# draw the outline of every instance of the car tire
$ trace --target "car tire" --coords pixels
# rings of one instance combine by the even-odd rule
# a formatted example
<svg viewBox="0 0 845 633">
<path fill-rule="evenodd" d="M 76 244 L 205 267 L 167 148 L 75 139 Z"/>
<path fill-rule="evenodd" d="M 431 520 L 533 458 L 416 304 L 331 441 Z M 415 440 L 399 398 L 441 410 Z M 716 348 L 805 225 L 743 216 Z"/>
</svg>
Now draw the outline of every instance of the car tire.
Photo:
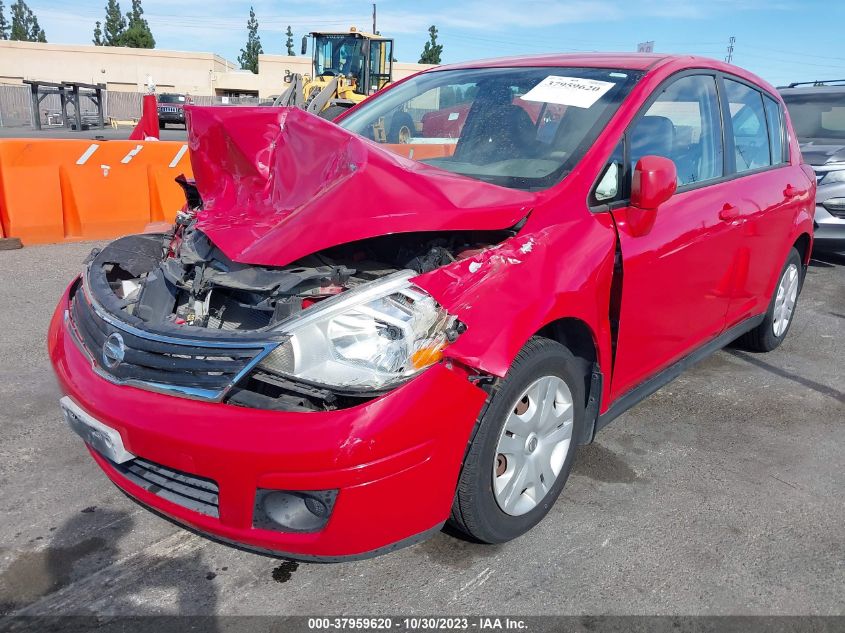
<svg viewBox="0 0 845 633">
<path fill-rule="evenodd" d="M 159 124 L 159 126 L 160 130 L 164 130 L 166 127 L 166 123 L 160 121 Z"/>
<path fill-rule="evenodd" d="M 759 325 L 742 336 L 737 341 L 740 346 L 750 351 L 759 352 L 766 352 L 774 350 L 783 342 L 794 320 L 794 314 L 803 281 L 803 266 L 798 250 L 792 248 L 782 269 L 767 311 L 763 320 Z"/>
<path fill-rule="evenodd" d="M 459 477 L 450 521 L 451 525 L 477 541 L 488 543 L 502 543 L 520 536 L 536 525 L 550 510 L 564 486 L 569 474 L 584 424 L 586 363 L 576 357 L 563 345 L 546 338 L 534 337 L 521 350 L 480 416 Z M 554 388 L 553 409 L 541 409 L 531 390 L 538 384 L 538 392 Z M 532 440 L 531 421 L 541 420 L 543 410 L 552 415 L 548 434 L 537 431 Z M 520 480 L 520 460 L 529 473 Z M 551 484 L 542 475 L 543 469 L 555 478 Z M 562 439 L 567 425 L 569 438 L 565 446 Z M 509 432 L 511 428 L 518 429 L 522 435 Z M 565 422 L 557 425 L 565 417 Z"/>
<path fill-rule="evenodd" d="M 414 133 L 415 127 L 412 117 L 407 112 L 397 112 L 391 119 L 391 123 L 387 135 L 387 143 L 393 144 L 408 143 Z"/>
</svg>

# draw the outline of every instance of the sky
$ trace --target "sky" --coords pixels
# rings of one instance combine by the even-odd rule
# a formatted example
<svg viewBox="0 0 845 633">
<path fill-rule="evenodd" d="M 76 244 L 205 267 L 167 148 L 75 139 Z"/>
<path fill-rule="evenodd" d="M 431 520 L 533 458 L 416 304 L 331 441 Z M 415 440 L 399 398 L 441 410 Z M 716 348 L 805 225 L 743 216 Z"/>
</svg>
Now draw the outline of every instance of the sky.
<svg viewBox="0 0 845 633">
<path fill-rule="evenodd" d="M 735 38 L 733 61 L 776 85 L 822 79 L 845 79 L 845 39 L 841 35 L 841 25 L 845 24 L 845 2 L 839 0 L 529 0 L 504 2 L 495 0 L 381 0 L 377 5 L 378 31 L 395 39 L 395 55 L 399 61 L 418 61 L 431 24 L 437 25 L 445 63 L 506 55 L 582 51 L 635 51 L 639 42 L 654 41 L 654 52 L 690 53 L 724 60 L 730 36 Z M 298 53 L 300 36 L 314 30 L 346 29 L 352 25 L 368 30 L 372 28 L 372 3 L 355 0 L 228 0 L 141 0 L 158 48 L 215 52 L 234 62 L 246 39 L 246 22 L 251 4 L 255 9 L 265 53 L 283 54 L 286 26 L 291 24 Z M 105 0 L 27 0 L 51 43 L 90 44 L 95 20 L 103 20 Z M 122 0 L 121 7 L 124 13 L 130 9 L 131 0 Z"/>
</svg>

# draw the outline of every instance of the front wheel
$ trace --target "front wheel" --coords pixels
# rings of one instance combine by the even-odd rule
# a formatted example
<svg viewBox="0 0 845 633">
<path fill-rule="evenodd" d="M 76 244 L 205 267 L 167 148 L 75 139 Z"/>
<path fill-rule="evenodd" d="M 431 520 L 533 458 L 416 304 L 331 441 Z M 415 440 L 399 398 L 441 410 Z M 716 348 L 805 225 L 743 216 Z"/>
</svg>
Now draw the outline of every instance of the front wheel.
<svg viewBox="0 0 845 633">
<path fill-rule="evenodd" d="M 469 449 L 459 478 L 451 519 L 453 526 L 481 542 L 498 543 L 513 539 L 528 531 L 548 513 L 561 491 L 569 475 L 585 416 L 585 365 L 566 348 L 553 340 L 535 337 L 521 350 L 479 421 L 476 435 Z"/>
<path fill-rule="evenodd" d="M 741 337 L 738 342 L 743 347 L 751 351 L 762 352 L 772 351 L 780 345 L 785 338 L 791 326 L 801 286 L 802 276 L 802 262 L 797 250 L 792 248 L 779 278 L 767 312 L 762 323 Z"/>
</svg>

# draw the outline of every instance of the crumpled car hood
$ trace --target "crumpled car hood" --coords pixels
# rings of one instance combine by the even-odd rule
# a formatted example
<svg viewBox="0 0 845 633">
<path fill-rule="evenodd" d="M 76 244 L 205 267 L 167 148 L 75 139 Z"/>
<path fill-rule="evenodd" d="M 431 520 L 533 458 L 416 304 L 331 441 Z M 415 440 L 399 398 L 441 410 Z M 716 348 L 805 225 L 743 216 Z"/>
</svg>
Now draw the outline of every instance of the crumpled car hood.
<svg viewBox="0 0 845 633">
<path fill-rule="evenodd" d="M 513 226 L 531 210 L 535 195 L 472 180 L 399 156 L 332 123 L 295 108 L 247 107 L 191 107 L 186 108 L 190 153 L 195 182 L 205 205 L 196 225 L 232 260 L 251 265 L 281 266 L 327 247 L 391 233 L 448 230 L 496 230 Z"/>
</svg>

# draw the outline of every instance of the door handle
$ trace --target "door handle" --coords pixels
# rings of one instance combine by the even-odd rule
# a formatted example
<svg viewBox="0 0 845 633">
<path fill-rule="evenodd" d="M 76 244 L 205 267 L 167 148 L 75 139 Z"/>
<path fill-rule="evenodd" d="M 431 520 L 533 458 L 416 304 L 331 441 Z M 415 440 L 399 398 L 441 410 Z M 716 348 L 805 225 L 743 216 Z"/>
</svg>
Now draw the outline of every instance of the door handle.
<svg viewBox="0 0 845 633">
<path fill-rule="evenodd" d="M 719 219 L 725 221 L 732 221 L 739 218 L 740 214 L 739 207 L 726 203 L 723 207 L 719 213 Z"/>
<path fill-rule="evenodd" d="M 791 184 L 787 184 L 787 185 L 783 192 L 784 197 L 789 198 L 794 198 L 802 195 L 806 193 L 806 190 L 802 190 L 792 186 Z"/>
</svg>

